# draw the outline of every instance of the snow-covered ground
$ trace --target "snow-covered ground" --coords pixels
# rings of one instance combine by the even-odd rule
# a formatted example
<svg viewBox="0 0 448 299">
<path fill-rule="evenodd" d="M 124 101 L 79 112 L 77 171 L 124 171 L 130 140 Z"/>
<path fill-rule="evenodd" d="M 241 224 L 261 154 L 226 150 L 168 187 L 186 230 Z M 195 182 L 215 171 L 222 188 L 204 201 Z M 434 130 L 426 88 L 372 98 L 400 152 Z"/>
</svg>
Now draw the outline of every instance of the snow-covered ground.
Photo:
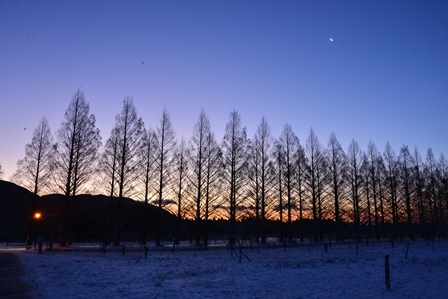
<svg viewBox="0 0 448 299">
<path fill-rule="evenodd" d="M 259 252 L 245 248 L 244 252 L 248 258 L 243 256 L 241 261 L 226 248 L 203 250 L 180 250 L 173 253 L 168 250 L 158 250 L 152 247 L 146 259 L 142 250 L 127 251 L 124 256 L 120 250 L 109 251 L 104 254 L 98 250 L 65 252 L 59 251 L 44 251 L 41 255 L 32 250 L 18 251 L 28 274 L 25 278 L 32 283 L 40 298 L 190 298 L 400 298 L 448 298 L 448 241 L 435 241 L 433 245 L 424 241 L 410 243 L 407 260 L 405 258 L 406 246 L 397 242 L 394 248 L 388 243 L 360 244 L 358 256 L 355 244 L 334 244 L 326 253 L 322 244 L 309 248 L 305 244 L 285 249 L 279 246 L 274 250 L 272 246 L 260 248 Z M 391 290 L 386 292 L 385 277 L 385 255 L 390 255 L 390 272 Z"/>
</svg>

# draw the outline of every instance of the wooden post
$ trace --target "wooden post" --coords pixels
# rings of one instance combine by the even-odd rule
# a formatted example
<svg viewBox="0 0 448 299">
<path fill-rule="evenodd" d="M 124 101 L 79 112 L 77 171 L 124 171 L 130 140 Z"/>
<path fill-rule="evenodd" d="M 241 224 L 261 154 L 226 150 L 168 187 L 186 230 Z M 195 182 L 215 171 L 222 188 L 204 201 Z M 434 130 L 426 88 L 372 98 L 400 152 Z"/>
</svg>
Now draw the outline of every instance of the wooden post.
<svg viewBox="0 0 448 299">
<path fill-rule="evenodd" d="M 122 248 L 122 254 L 125 255 L 125 246 L 123 243 Z"/>
<path fill-rule="evenodd" d="M 145 260 L 147 258 L 148 252 L 148 246 L 144 246 L 145 254 Z"/>
<path fill-rule="evenodd" d="M 385 276 L 386 290 L 390 290 L 391 289 L 390 282 L 390 272 L 389 259 L 389 255 L 386 255 L 385 258 Z"/>
</svg>

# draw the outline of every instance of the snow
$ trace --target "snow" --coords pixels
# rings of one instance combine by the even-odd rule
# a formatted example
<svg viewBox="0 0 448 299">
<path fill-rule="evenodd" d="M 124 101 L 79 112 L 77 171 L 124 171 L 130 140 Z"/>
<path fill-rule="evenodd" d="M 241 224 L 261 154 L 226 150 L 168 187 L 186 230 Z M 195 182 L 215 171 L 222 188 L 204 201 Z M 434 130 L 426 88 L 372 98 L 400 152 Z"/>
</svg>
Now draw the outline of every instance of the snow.
<svg viewBox="0 0 448 299">
<path fill-rule="evenodd" d="M 242 256 L 241 263 L 235 253 L 231 254 L 228 248 L 222 247 L 205 250 L 178 250 L 173 253 L 165 248 L 150 247 L 147 259 L 143 250 L 130 246 L 123 256 L 121 249 L 110 250 L 104 254 L 96 247 L 66 251 L 57 250 L 38 253 L 32 250 L 21 250 L 19 254 L 27 271 L 26 279 L 32 284 L 40 298 L 55 298 L 60 296 L 68 298 L 249 298 L 448 298 L 448 242 L 444 241 L 427 242 L 422 240 L 410 243 L 407 259 L 406 256 L 406 243 L 396 242 L 394 248 L 387 242 L 365 244 L 361 242 L 357 255 L 355 243 L 334 244 L 325 252 L 323 243 L 309 247 L 305 244 L 284 248 L 277 245 L 274 250 L 272 244 L 258 249 L 245 247 L 243 251 L 248 258 Z M 390 255 L 391 290 L 386 291 L 385 278 L 385 255 Z"/>
</svg>

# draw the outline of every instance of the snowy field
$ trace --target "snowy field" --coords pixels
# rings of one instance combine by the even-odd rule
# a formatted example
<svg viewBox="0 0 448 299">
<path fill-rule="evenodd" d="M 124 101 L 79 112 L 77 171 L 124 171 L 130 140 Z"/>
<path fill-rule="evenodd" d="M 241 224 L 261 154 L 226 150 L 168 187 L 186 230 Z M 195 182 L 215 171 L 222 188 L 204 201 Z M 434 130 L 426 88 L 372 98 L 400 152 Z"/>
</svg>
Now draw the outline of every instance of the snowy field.
<svg viewBox="0 0 448 299">
<path fill-rule="evenodd" d="M 203 250 L 180 250 L 173 253 L 168 250 L 157 250 L 152 246 L 146 259 L 142 250 L 127 251 L 124 256 L 120 250 L 109 251 L 104 254 L 98 250 L 65 252 L 59 251 L 43 251 L 42 255 L 32 250 L 22 250 L 18 252 L 28 273 L 25 277 L 34 287 L 39 298 L 186 298 L 388 298 L 448 298 L 448 241 L 435 241 L 434 244 L 420 241 L 410 244 L 407 258 L 405 258 L 406 245 L 396 242 L 394 248 L 388 243 L 360 244 L 357 256 L 355 244 L 333 244 L 331 249 L 325 252 L 323 243 L 309 248 L 304 244 L 294 247 L 264 247 L 259 250 L 245 248 L 241 261 L 226 248 Z M 385 255 L 390 255 L 390 274 L 391 290 L 386 292 L 385 277 Z"/>
</svg>

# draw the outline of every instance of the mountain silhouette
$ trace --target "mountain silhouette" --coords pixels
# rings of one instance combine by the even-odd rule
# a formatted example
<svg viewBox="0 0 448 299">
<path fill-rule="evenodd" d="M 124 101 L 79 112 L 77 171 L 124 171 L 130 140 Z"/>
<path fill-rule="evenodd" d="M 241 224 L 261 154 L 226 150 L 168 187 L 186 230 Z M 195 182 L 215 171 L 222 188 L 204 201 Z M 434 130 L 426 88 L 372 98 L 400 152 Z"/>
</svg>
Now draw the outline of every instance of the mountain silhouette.
<svg viewBox="0 0 448 299">
<path fill-rule="evenodd" d="M 82 194 L 71 198 L 73 210 L 73 216 L 71 230 L 71 241 L 76 242 L 102 242 L 106 239 L 110 239 L 112 234 L 119 228 L 121 241 L 138 242 L 145 222 L 147 226 L 148 242 L 152 241 L 155 229 L 158 210 L 156 206 L 148 204 L 145 208 L 145 203 L 124 197 L 119 207 L 117 198 L 103 195 L 96 195 Z M 37 237 L 42 236 L 45 242 L 57 242 L 63 213 L 65 196 L 60 194 L 37 196 L 26 189 L 11 182 L 0 180 L 0 242 L 21 242 L 25 243 L 30 232 L 30 221 L 35 222 L 33 235 Z M 176 227 L 176 217 L 167 211 L 162 209 L 162 234 L 165 239 L 170 239 Z M 41 218 L 36 221 L 32 214 L 32 204 L 34 196 L 36 196 L 36 210 L 41 214 Z"/>
</svg>

